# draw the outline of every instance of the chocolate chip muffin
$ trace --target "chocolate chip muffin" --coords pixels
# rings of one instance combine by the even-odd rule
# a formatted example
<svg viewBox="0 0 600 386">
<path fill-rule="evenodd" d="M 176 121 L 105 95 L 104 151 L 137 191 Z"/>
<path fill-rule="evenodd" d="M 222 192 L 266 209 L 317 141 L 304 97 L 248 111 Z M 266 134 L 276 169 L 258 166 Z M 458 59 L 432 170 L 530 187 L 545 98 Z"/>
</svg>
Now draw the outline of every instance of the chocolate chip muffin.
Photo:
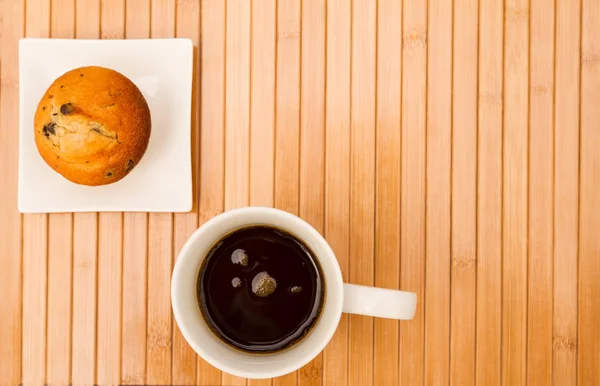
<svg viewBox="0 0 600 386">
<path fill-rule="evenodd" d="M 138 163 L 146 151 L 151 131 L 151 120 L 149 107 L 140 90 L 128 78 L 116 71 L 101 67 L 83 67 L 69 71 L 54 81 L 39 102 L 34 120 L 35 140 L 39 152 L 48 165 L 67 179 L 78 184 L 97 186 L 113 183 L 125 177 Z"/>
</svg>

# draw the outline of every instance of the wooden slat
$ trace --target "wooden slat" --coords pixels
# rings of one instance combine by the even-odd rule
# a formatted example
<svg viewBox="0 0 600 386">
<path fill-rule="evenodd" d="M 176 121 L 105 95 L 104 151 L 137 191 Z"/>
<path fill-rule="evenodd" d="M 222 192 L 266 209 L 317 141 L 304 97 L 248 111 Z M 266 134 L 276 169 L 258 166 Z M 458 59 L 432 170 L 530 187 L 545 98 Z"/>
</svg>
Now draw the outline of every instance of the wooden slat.
<svg viewBox="0 0 600 386">
<path fill-rule="evenodd" d="M 582 16 L 581 57 L 581 120 L 580 133 L 581 139 L 580 168 L 580 223 L 579 246 L 579 298 L 578 385 L 600 385 L 600 333 L 598 327 L 600 316 L 600 240 L 598 236 L 600 225 L 600 111 L 597 104 L 600 99 L 600 0 L 584 0 Z"/>
<path fill-rule="evenodd" d="M 477 140 L 478 136 L 477 125 L 478 34 L 478 0 L 459 0 L 454 3 L 453 38 L 453 68 L 452 81 L 454 93 L 452 103 L 452 204 L 451 247 L 452 269 L 450 299 L 451 303 L 450 370 L 450 384 L 454 386 L 467 386 L 475 384 L 475 364 L 477 251 Z"/>
<path fill-rule="evenodd" d="M 277 58 L 276 77 L 275 159 L 274 205 L 278 208 L 298 215 L 299 185 L 299 142 L 300 130 L 299 125 L 300 117 L 299 113 L 300 103 L 300 52 L 301 12 L 299 0 L 292 0 L 277 3 L 277 43 L 276 50 Z"/>
<path fill-rule="evenodd" d="M 18 130 L 0 130 L 0 166 L 4 171 L 3 182 L 12 189 L 2 189 L 2 200 L 0 200 L 0 243 L 3 255 L 0 261 L 0 292 L 5 300 L 3 309 L 4 317 L 0 319 L 0 354 L 0 379 L 11 384 L 19 384 L 22 379 L 22 275 L 23 271 L 22 258 L 22 218 L 17 209 L 17 190 Z M 18 39 L 23 36 L 25 23 L 24 0 L 0 3 L 0 128 L 18 127 L 18 105 L 19 95 L 18 64 L 16 60 L 18 49 Z"/>
<path fill-rule="evenodd" d="M 325 24 L 326 11 L 325 3 L 319 0 L 303 0 L 301 14 L 302 26 L 301 55 L 300 146 L 300 166 L 299 215 L 322 234 L 324 223 L 324 186 L 325 170 L 324 166 L 325 126 Z M 315 359 L 298 371 L 298 385 L 321 385 L 322 379 L 323 358 L 320 353 Z"/>
<path fill-rule="evenodd" d="M 75 0 L 75 38 L 82 39 L 95 39 L 99 38 L 100 24 L 100 0 Z M 74 214 L 75 218 L 79 214 Z"/>
<path fill-rule="evenodd" d="M 554 1 L 535 0 L 531 1 L 530 79 L 530 105 L 529 180 L 529 263 L 527 340 L 528 344 L 527 355 L 527 385 L 548 385 L 552 383 L 552 337 L 553 333 L 552 316 L 553 262 L 553 175 L 554 129 L 553 125 L 554 51 Z"/>
<path fill-rule="evenodd" d="M 430 2 L 428 12 L 427 126 L 426 153 L 426 219 L 425 304 L 425 334 L 424 383 L 428 385 L 449 384 L 450 349 L 450 276 L 451 272 L 450 235 L 451 218 L 450 209 L 451 180 L 452 112 L 452 55 L 453 5 L 450 0 Z"/>
<path fill-rule="evenodd" d="M 45 383 L 46 357 L 46 341 L 45 336 L 46 332 L 47 286 L 47 233 L 48 219 L 46 214 L 26 214 L 23 219 L 23 264 L 26 268 L 23 272 L 23 357 L 22 362 L 23 370 L 23 381 L 27 384 L 41 384 Z"/>
<path fill-rule="evenodd" d="M 172 364 L 171 359 L 172 337 L 172 314 L 170 302 L 170 283 L 172 267 L 173 239 L 173 215 L 169 213 L 150 213 L 148 220 L 148 255 L 147 324 L 146 363 L 146 382 L 150 384 L 170 384 Z M 175 0 L 152 0 L 150 18 L 150 38 L 166 38 L 173 37 L 175 33 Z"/>
<path fill-rule="evenodd" d="M 250 89 L 250 20 L 251 13 L 250 3 L 242 0 L 229 0 L 226 6 L 226 29 L 225 97 L 225 210 L 246 206 L 249 202 L 249 163 Z M 222 383 L 226 385 L 245 385 L 247 380 L 223 372 Z"/>
<path fill-rule="evenodd" d="M 479 23 L 479 34 L 478 109 L 478 132 L 477 181 L 477 290 L 476 321 L 476 385 L 499 385 L 501 378 L 502 267 L 502 148 L 503 63 L 503 4 L 495 0 L 480 0 Z"/>
<path fill-rule="evenodd" d="M 73 217 L 69 214 L 53 214 L 49 216 L 48 233 L 48 268 L 47 311 L 46 380 L 47 384 L 70 384 L 71 375 L 72 295 L 73 253 L 73 234 L 71 230 L 73 225 Z"/>
<path fill-rule="evenodd" d="M 123 213 L 123 279 L 122 286 L 123 294 L 122 298 L 121 357 L 121 384 L 144 384 L 146 380 L 147 295 L 148 243 L 148 215 L 144 213 Z M 136 38 L 149 38 L 150 28 L 150 0 L 126 0 L 125 5 L 125 37 L 129 39 Z"/>
<path fill-rule="evenodd" d="M 152 213 L 149 217 L 148 232 L 148 273 L 147 314 L 146 373 L 147 382 L 151 384 L 169 384 L 171 373 L 171 327 L 170 284 L 172 253 L 172 216 L 168 214 L 156 214 Z"/>
<path fill-rule="evenodd" d="M 3 316 L 0 321 L 0 380 L 12 385 L 19 384 L 22 380 L 22 356 L 23 352 L 22 339 L 22 276 L 23 272 L 22 257 L 22 218 L 17 209 L 17 188 L 18 132 L 17 128 L 19 122 L 18 111 L 19 95 L 18 64 L 16 60 L 18 52 L 18 39 L 23 36 L 25 23 L 24 0 L 0 3 L 0 128 L 0 167 L 3 171 L 3 183 L 7 188 L 2 189 L 0 204 L 0 244 L 2 248 L 2 258 L 0 258 L 0 295 L 3 299 Z"/>
<path fill-rule="evenodd" d="M 0 262 L 0 296 L 2 296 L 2 310 L 3 316 L 0 320 L 0 368 L 0 380 L 4 383 L 16 385 L 22 382 L 23 376 L 22 372 L 23 336 L 22 324 L 23 276 L 24 270 L 22 257 L 22 218 L 17 209 L 17 171 L 18 149 L 19 105 L 19 75 L 17 59 L 18 53 L 18 39 L 23 36 L 25 24 L 25 7 L 24 0 L 20 0 L 0 2 L 0 168 L 3 174 L 0 207 L 0 246 L 2 246 Z"/>
<path fill-rule="evenodd" d="M 94 382 L 96 354 L 96 307 L 97 293 L 96 289 L 97 267 L 97 243 L 98 225 L 97 216 L 93 215 L 85 216 L 74 216 L 73 225 L 73 282 L 72 305 L 72 316 L 71 383 L 76 384 L 89 384 Z"/>
<path fill-rule="evenodd" d="M 326 101 L 325 178 L 325 206 L 324 235 L 336 255 L 345 281 L 349 278 L 350 188 L 350 89 L 351 67 L 351 4 L 345 0 L 329 0 L 327 4 L 326 33 Z M 343 314 L 335 334 L 323 353 L 323 385 L 348 385 L 348 316 Z"/>
<path fill-rule="evenodd" d="M 379 2 L 377 12 L 377 106 L 376 129 L 375 244 L 375 286 L 398 289 L 400 278 L 400 190 L 401 147 L 401 80 L 402 40 L 398 38 L 402 33 L 402 3 L 395 0 L 384 0 Z M 374 356 L 373 361 L 374 385 L 397 385 L 399 373 L 396 369 L 398 365 L 399 339 L 399 326 L 397 321 L 379 318 L 374 318 Z"/>
<path fill-rule="evenodd" d="M 250 126 L 250 205 L 273 207 L 274 183 L 274 150 L 275 98 L 276 28 L 276 0 L 271 0 L 252 2 L 251 45 L 250 83 L 251 87 Z"/>
<path fill-rule="evenodd" d="M 146 377 L 146 357 L 147 289 L 147 264 L 148 228 L 147 215 L 142 213 L 124 213 L 123 226 L 123 289 L 122 306 L 121 383 L 126 384 L 144 384 Z"/>
<path fill-rule="evenodd" d="M 350 250 L 349 281 L 356 284 L 373 285 L 374 281 L 375 179 L 375 158 L 376 136 L 375 124 L 376 112 L 376 28 L 377 12 L 376 3 L 369 0 L 353 0 L 352 5 L 351 88 L 350 169 Z M 349 315 L 349 385 L 366 385 L 373 384 L 373 318 L 359 315 Z"/>
<path fill-rule="evenodd" d="M 96 334 L 97 338 L 96 365 L 96 384 L 113 384 L 120 383 L 121 377 L 121 330 L 122 280 L 122 255 L 123 213 L 100 213 L 98 219 L 98 299 Z M 124 37 L 125 17 L 125 5 L 124 0 L 102 0 L 100 10 L 101 18 L 100 22 L 101 26 L 100 35 L 101 39 L 118 39 Z"/>
<path fill-rule="evenodd" d="M 409 323 L 400 323 L 400 336 L 399 375 L 401 384 L 422 384 L 424 374 L 424 345 L 425 279 L 425 216 L 426 108 L 427 44 L 427 1 L 405 0 L 403 4 L 403 52 L 402 75 L 402 134 L 401 199 L 401 266 L 400 287 L 404 290 L 417 293 L 418 302 L 415 318 Z"/>
<path fill-rule="evenodd" d="M 528 228 L 528 199 L 527 195 L 528 167 L 528 93 L 529 7 L 528 0 L 508 0 L 505 5 L 504 81 L 503 171 L 503 251 L 502 284 L 503 288 L 502 309 L 502 385 L 526 384 L 527 315 L 527 274 L 528 252 L 527 246 Z"/>
<path fill-rule="evenodd" d="M 200 122 L 201 126 L 200 135 L 200 173 L 199 204 L 199 221 L 200 225 L 224 210 L 224 158 L 225 70 L 225 2 L 217 2 L 210 0 L 203 0 L 201 4 L 201 33 L 200 50 L 201 71 Z M 197 364 L 197 383 L 203 385 L 221 385 L 222 373 L 198 357 Z"/>
<path fill-rule="evenodd" d="M 276 68 L 276 107 L 275 127 L 274 206 L 285 211 L 298 215 L 299 197 L 299 191 L 300 115 L 300 47 L 301 25 L 301 9 L 300 0 L 291 0 L 277 3 L 277 18 L 276 53 L 277 57 Z M 297 372 L 273 379 L 273 385 L 280 386 L 297 385 Z"/>
<path fill-rule="evenodd" d="M 193 197 L 197 197 L 199 184 L 198 176 L 199 124 L 198 112 L 199 108 L 199 78 L 200 74 L 198 45 L 199 39 L 200 0 L 177 3 L 176 36 L 191 39 L 194 45 L 194 57 L 193 74 L 191 131 L 192 149 L 192 173 L 194 186 L 193 191 Z M 179 385 L 196 385 L 196 359 L 197 355 L 185 340 L 176 323 L 173 323 L 172 376 L 172 383 Z M 198 220 L 198 205 L 195 201 L 192 212 L 174 215 L 174 258 L 176 258 L 179 252 L 187 240 L 197 228 Z"/>
<path fill-rule="evenodd" d="M 26 384 L 43 384 L 46 380 L 47 341 L 46 337 L 48 300 L 47 294 L 48 290 L 48 214 L 24 214 L 23 219 L 23 247 L 22 252 L 23 264 L 22 289 L 23 293 L 22 318 L 22 381 Z M 30 37 L 49 37 L 50 29 L 50 3 L 45 0 L 26 4 L 25 11 L 25 36 Z M 59 230 L 57 236 L 62 240 L 64 232 Z"/>
<path fill-rule="evenodd" d="M 98 296 L 96 380 L 97 384 L 113 384 L 120 383 L 121 375 L 121 316 L 122 280 L 122 253 L 123 219 L 121 213 L 101 213 L 98 222 L 99 229 L 98 244 Z"/>
<path fill-rule="evenodd" d="M 554 385 L 575 385 L 577 381 L 577 363 L 578 295 L 577 291 L 578 277 L 579 196 L 579 179 L 580 65 L 580 32 L 581 2 L 558 0 L 556 4 L 555 97 L 554 186 L 554 273 L 553 340 L 553 365 L 552 369 Z"/>
<path fill-rule="evenodd" d="M 250 68 L 250 3 L 240 0 L 233 0 L 227 2 L 226 27 L 226 78 L 225 82 L 226 88 L 225 104 L 226 108 L 225 123 L 225 209 L 228 210 L 249 205 L 249 138 L 250 84 L 249 80 Z"/>
</svg>

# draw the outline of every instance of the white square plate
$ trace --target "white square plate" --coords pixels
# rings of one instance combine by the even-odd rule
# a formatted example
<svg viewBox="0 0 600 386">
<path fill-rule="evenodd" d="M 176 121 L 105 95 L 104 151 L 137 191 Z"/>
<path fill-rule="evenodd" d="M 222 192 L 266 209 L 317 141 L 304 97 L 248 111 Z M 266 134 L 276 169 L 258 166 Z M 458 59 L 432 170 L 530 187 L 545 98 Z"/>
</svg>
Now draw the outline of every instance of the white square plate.
<svg viewBox="0 0 600 386">
<path fill-rule="evenodd" d="M 20 133 L 18 187 L 18 210 L 25 213 L 115 211 L 186 212 L 192 209 L 191 136 L 191 103 L 193 60 L 193 45 L 189 39 L 107 40 L 25 39 L 21 39 L 19 43 L 20 99 Z M 124 179 L 112 184 L 93 187 L 74 184 L 51 169 L 38 153 L 34 140 L 33 119 L 39 101 L 46 90 L 56 78 L 71 69 L 91 65 L 107 67 L 120 72 L 133 81 L 140 89 L 147 101 L 151 112 L 152 131 L 147 151 L 137 166 Z"/>
</svg>

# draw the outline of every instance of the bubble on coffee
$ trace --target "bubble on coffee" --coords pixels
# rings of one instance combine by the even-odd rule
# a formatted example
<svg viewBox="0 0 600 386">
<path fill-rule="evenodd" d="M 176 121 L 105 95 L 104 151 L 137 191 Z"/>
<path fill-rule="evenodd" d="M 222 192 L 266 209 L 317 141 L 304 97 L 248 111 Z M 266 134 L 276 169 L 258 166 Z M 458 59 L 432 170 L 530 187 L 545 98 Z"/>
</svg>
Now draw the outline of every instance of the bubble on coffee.
<svg viewBox="0 0 600 386">
<path fill-rule="evenodd" d="M 256 295 L 260 297 L 266 297 L 272 294 L 275 290 L 277 286 L 277 283 L 275 279 L 269 275 L 266 271 L 262 271 L 255 276 L 252 281 L 252 292 Z"/>
<path fill-rule="evenodd" d="M 244 249 L 235 249 L 231 256 L 231 260 L 233 264 L 238 264 L 245 267 L 248 266 L 248 255 Z"/>
<path fill-rule="evenodd" d="M 234 277 L 231 282 L 233 287 L 236 288 L 240 288 L 242 285 L 243 284 L 241 279 L 237 277 Z"/>
<path fill-rule="evenodd" d="M 302 287 L 300 286 L 293 286 L 290 288 L 290 292 L 293 294 L 300 293 L 302 291 Z"/>
</svg>

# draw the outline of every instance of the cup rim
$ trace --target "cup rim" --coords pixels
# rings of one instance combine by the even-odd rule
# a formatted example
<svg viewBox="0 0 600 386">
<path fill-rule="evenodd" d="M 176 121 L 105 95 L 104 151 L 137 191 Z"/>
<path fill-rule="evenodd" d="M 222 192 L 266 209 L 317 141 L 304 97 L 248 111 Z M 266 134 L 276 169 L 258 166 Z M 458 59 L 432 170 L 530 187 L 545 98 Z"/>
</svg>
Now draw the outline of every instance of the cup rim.
<svg viewBox="0 0 600 386">
<path fill-rule="evenodd" d="M 196 353 L 214 367 L 236 376 L 255 379 L 276 377 L 290 373 L 304 366 L 320 353 L 330 341 L 334 334 L 341 318 L 343 302 L 343 281 L 340 267 L 333 251 L 321 234 L 308 223 L 299 217 L 288 212 L 273 208 L 267 207 L 250 206 L 226 211 L 210 219 L 196 229 L 186 242 L 179 253 L 173 269 L 171 284 L 171 303 L 175 320 L 184 338 Z M 316 342 L 307 352 L 296 360 L 290 361 L 273 370 L 259 370 L 250 372 L 233 366 L 228 363 L 217 358 L 192 336 L 182 310 L 184 305 L 180 303 L 178 298 L 180 289 L 177 278 L 182 274 L 183 261 L 194 257 L 190 251 L 203 236 L 219 223 L 226 223 L 235 216 L 239 216 L 240 214 L 253 215 L 262 215 L 266 214 L 285 217 L 286 220 L 303 227 L 325 251 L 324 256 L 318 255 L 319 262 L 323 265 L 323 259 L 331 260 L 332 268 L 328 271 L 323 268 L 323 273 L 326 283 L 326 303 L 323 309 L 324 313 L 327 301 L 331 301 L 331 296 L 328 296 L 328 292 L 334 291 L 336 285 L 340 296 L 338 301 L 330 305 L 334 314 L 326 322 L 322 316 L 316 323 L 311 334 L 323 323 L 328 323 L 321 327 L 324 331 L 324 337 Z M 263 359 L 276 354 L 260 355 Z M 223 342 L 219 340 L 221 344 L 233 350 Z M 293 351 L 297 346 L 284 351 Z M 291 232 L 295 233 L 293 229 L 285 229 Z M 268 219 L 262 224 L 269 224 Z"/>
</svg>

